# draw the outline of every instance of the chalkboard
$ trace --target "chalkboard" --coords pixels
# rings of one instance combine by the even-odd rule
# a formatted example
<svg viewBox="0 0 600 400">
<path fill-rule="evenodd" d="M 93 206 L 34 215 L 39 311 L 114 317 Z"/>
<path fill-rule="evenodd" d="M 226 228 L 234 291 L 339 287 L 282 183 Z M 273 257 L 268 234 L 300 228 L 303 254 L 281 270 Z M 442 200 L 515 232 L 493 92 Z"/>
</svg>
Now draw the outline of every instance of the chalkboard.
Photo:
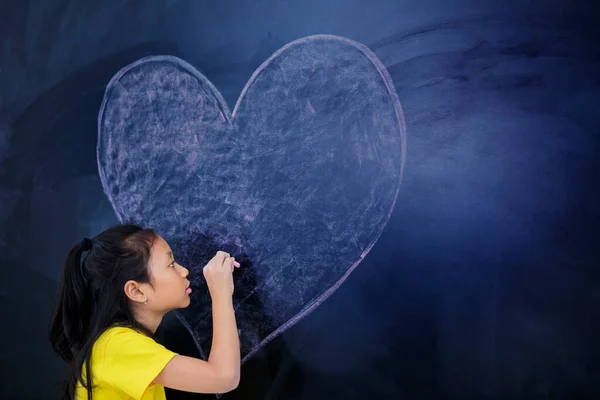
<svg viewBox="0 0 600 400">
<path fill-rule="evenodd" d="M 235 272 L 234 303 L 244 361 L 323 302 L 364 258 L 380 236 L 394 207 L 402 177 L 406 146 L 403 111 L 387 71 L 370 49 L 349 39 L 327 35 L 316 35 L 293 41 L 276 52 L 256 70 L 244 88 L 232 113 L 214 85 L 191 65 L 173 56 L 148 56 L 122 68 L 108 84 L 98 118 L 98 165 L 103 188 L 119 219 L 155 228 L 170 244 L 178 261 L 189 268 L 193 289 L 191 305 L 177 314 L 191 333 L 203 357 L 209 354 L 212 332 L 210 299 L 201 270 L 217 249 L 228 251 L 240 261 L 243 267 Z"/>
</svg>

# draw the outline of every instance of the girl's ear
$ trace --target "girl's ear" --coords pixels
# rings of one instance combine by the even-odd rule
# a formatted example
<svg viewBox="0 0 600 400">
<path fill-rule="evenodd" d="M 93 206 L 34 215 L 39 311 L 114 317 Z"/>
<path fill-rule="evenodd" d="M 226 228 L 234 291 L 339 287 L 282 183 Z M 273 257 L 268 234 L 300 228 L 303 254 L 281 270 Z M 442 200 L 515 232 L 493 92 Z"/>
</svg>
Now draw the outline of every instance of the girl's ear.
<svg viewBox="0 0 600 400">
<path fill-rule="evenodd" d="M 147 295 L 142 290 L 139 283 L 133 280 L 130 280 L 125 283 L 124 288 L 124 293 L 131 301 L 143 303 L 147 300 Z"/>
</svg>

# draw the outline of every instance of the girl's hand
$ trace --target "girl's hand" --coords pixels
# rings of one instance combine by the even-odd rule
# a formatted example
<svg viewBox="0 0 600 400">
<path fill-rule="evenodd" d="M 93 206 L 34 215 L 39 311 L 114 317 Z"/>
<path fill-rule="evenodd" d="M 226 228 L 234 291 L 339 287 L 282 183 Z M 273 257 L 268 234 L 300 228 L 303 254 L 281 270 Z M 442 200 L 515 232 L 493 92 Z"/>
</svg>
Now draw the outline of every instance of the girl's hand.
<svg viewBox="0 0 600 400">
<path fill-rule="evenodd" d="M 207 283 L 211 297 L 213 300 L 217 297 L 222 295 L 233 296 L 234 288 L 232 274 L 234 267 L 240 268 L 240 264 L 235 261 L 235 258 L 230 256 L 230 254 L 222 251 L 218 251 L 215 256 L 211 259 L 203 269 L 203 274 Z"/>
</svg>

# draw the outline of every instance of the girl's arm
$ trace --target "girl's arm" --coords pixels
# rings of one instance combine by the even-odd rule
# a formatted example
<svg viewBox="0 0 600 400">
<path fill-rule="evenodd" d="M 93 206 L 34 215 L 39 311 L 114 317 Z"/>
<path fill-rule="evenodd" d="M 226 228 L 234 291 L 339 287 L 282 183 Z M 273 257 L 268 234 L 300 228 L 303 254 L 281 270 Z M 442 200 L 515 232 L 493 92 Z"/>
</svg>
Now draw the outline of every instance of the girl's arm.
<svg viewBox="0 0 600 400">
<path fill-rule="evenodd" d="M 233 282 L 232 275 L 233 265 L 239 266 L 228 253 L 219 252 L 204 268 L 204 274 L 211 293 L 213 322 L 213 338 L 211 350 L 208 361 L 180 355 L 174 356 L 154 380 L 156 384 L 182 391 L 201 393 L 223 393 L 233 390 L 238 386 L 240 378 L 240 347 L 232 299 L 233 289 Z"/>
<path fill-rule="evenodd" d="M 196 358 L 180 355 L 173 357 L 161 372 L 153 381 L 163 386 L 182 391 L 198 393 L 223 393 L 233 390 L 238 386 L 240 377 L 240 355 L 238 335 L 231 296 L 228 300 L 225 296 L 217 301 L 213 300 L 213 342 L 208 362 Z"/>
</svg>

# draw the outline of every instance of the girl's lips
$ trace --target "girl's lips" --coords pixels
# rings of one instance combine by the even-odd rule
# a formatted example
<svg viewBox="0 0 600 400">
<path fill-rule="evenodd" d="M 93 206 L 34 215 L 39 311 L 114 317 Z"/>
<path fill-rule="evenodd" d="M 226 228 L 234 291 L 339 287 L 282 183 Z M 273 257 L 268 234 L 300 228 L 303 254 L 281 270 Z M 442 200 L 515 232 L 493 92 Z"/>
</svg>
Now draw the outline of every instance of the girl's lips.
<svg viewBox="0 0 600 400">
<path fill-rule="evenodd" d="M 188 287 L 186 290 L 186 293 L 189 294 L 192 292 L 192 289 Z"/>
</svg>

